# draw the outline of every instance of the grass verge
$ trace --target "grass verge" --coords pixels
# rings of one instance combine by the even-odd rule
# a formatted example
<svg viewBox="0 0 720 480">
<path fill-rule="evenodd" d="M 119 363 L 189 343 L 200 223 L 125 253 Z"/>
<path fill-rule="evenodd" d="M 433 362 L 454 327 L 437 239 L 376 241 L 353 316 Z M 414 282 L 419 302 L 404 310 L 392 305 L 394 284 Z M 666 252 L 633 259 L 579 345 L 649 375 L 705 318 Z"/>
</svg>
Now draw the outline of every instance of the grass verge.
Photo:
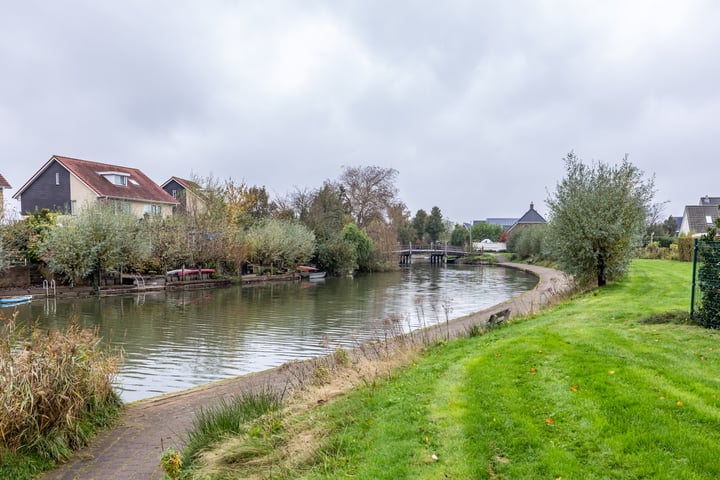
<svg viewBox="0 0 720 480">
<path fill-rule="evenodd" d="M 254 478 L 438 478 L 657 478 L 720 479 L 720 397 L 720 332 L 691 325 L 680 311 L 688 309 L 691 275 L 689 264 L 664 261 L 636 260 L 626 280 L 586 294 L 536 316 L 521 319 L 482 335 L 432 347 L 420 358 L 399 369 L 364 382 L 365 386 L 317 408 L 285 412 L 279 444 L 287 454 Z M 249 469 L 228 467 L 222 474 L 201 478 L 251 478 Z M 314 440 L 302 447 L 303 433 Z"/>
</svg>

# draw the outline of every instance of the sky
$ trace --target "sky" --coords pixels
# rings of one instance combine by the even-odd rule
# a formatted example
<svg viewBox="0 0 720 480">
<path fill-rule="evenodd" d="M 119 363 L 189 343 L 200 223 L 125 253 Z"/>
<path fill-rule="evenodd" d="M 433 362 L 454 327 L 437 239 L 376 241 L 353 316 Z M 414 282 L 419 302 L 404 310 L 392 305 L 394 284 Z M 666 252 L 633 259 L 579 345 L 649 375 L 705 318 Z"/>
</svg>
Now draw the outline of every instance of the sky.
<svg viewBox="0 0 720 480">
<path fill-rule="evenodd" d="M 172 176 L 226 178 L 264 187 L 276 198 L 300 189 L 314 189 L 340 176 L 344 167 L 378 166 L 397 170 L 398 195 L 412 213 L 438 206 L 446 219 L 461 223 L 493 217 L 520 217 L 533 201 L 538 212 L 547 215 L 545 201 L 565 174 L 563 159 L 570 150 L 587 162 L 619 163 L 627 153 L 631 162 L 655 180 L 657 202 L 666 202 L 664 215 L 682 215 L 684 205 L 697 204 L 701 195 L 720 195 L 720 2 L 709 0 L 559 0 L 329 1 L 233 0 L 0 1 L 0 171 L 15 188 L 4 193 L 10 198 L 53 154 L 138 168 L 160 184 Z"/>
</svg>

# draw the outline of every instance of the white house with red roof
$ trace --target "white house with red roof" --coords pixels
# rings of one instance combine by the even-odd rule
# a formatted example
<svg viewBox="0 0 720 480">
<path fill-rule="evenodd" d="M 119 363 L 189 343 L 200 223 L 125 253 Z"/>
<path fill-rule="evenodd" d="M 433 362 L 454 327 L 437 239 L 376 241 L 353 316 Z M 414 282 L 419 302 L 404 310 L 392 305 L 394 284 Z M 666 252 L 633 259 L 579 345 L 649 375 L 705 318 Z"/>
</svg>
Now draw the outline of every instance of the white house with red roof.
<svg viewBox="0 0 720 480">
<path fill-rule="evenodd" d="M 170 215 L 178 202 L 142 172 L 138 169 L 54 155 L 12 196 L 20 202 L 21 212 L 27 215 L 44 208 L 60 213 L 75 214 L 84 206 L 100 201 L 110 202 L 119 211 L 130 213 L 140 218 L 146 215 Z"/>
</svg>

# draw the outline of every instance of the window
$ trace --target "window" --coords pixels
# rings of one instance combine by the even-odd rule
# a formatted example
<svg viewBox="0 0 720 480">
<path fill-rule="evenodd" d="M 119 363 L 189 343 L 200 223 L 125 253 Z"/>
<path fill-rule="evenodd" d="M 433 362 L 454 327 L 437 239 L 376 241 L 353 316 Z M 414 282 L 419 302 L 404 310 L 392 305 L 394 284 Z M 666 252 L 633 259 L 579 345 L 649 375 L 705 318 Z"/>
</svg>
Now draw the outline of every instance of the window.
<svg viewBox="0 0 720 480">
<path fill-rule="evenodd" d="M 112 204 L 114 208 L 114 213 L 117 214 L 130 214 L 132 211 L 131 205 L 129 202 L 121 201 L 113 201 Z"/>
<path fill-rule="evenodd" d="M 173 188 L 172 193 L 173 198 L 177 198 L 177 191 L 178 190 L 174 189 Z"/>
<path fill-rule="evenodd" d="M 706 223 L 708 224 L 712 224 L 713 222 L 712 217 L 709 215 L 707 215 L 706 218 Z"/>
<path fill-rule="evenodd" d="M 147 204 L 145 205 L 144 206 L 144 213 L 150 215 L 159 215 L 162 213 L 162 209 L 161 205 L 153 204 Z"/>
<path fill-rule="evenodd" d="M 55 185 L 60 185 L 60 172 L 56 172 L 55 175 Z"/>
<path fill-rule="evenodd" d="M 78 214 L 77 207 L 77 202 L 76 200 L 72 200 L 71 203 L 71 215 L 76 215 Z"/>
<path fill-rule="evenodd" d="M 113 184 L 119 186 L 127 186 L 129 174 L 122 172 L 99 172 L 104 178 Z M 132 179 L 131 182 L 136 183 Z"/>
</svg>

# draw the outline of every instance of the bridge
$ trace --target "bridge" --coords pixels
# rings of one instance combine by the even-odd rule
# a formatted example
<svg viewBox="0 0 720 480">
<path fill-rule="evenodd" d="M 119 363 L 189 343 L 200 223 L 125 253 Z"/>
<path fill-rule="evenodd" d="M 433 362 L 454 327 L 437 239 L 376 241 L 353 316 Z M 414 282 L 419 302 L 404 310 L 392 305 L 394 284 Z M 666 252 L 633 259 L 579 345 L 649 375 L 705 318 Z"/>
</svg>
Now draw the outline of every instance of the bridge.
<svg viewBox="0 0 720 480">
<path fill-rule="evenodd" d="M 446 262 L 448 256 L 454 256 L 459 257 L 469 254 L 461 247 L 444 244 L 414 245 L 412 243 L 406 246 L 401 245 L 394 253 L 400 256 L 400 264 L 407 264 L 411 263 L 413 255 L 419 255 L 426 256 L 430 259 L 430 263 L 442 263 Z"/>
</svg>

